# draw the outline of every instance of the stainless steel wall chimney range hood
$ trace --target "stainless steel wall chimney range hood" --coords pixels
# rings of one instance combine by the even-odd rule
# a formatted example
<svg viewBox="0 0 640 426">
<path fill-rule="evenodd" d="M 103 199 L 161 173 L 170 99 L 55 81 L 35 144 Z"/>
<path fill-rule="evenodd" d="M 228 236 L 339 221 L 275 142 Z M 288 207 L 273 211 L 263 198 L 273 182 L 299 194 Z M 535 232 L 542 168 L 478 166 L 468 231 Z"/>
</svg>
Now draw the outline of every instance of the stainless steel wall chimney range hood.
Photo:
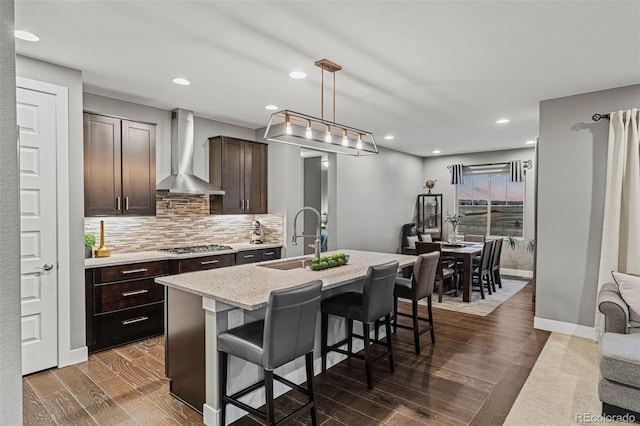
<svg viewBox="0 0 640 426">
<path fill-rule="evenodd" d="M 171 193 L 200 194 L 224 195 L 225 191 L 212 185 L 205 181 L 193 175 L 194 127 L 194 119 L 193 112 L 179 108 L 172 111 L 171 128 L 171 174 L 166 178 L 157 184 L 157 191 L 167 191 Z"/>
</svg>

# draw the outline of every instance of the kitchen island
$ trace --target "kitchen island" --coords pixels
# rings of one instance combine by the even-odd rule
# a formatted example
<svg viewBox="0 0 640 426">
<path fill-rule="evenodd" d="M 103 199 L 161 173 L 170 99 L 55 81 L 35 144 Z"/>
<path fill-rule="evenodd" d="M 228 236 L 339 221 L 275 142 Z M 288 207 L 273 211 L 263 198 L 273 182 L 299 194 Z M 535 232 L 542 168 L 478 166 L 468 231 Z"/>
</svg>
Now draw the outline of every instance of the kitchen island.
<svg viewBox="0 0 640 426">
<path fill-rule="evenodd" d="M 217 337 L 220 333 L 244 323 L 263 319 L 270 292 L 319 279 L 323 281 L 323 298 L 342 292 L 360 288 L 369 266 L 397 260 L 401 268 L 413 265 L 416 256 L 349 250 L 345 249 L 322 254 L 342 252 L 350 256 L 349 264 L 321 271 L 313 271 L 307 268 L 296 267 L 296 259 L 309 258 L 304 257 L 230 267 L 156 278 L 156 282 L 167 286 L 166 351 L 167 375 L 171 380 L 171 390 L 173 395 L 203 412 L 204 422 L 208 425 L 220 425 L 220 398 L 218 390 L 218 364 Z M 259 377 L 258 367 L 232 357 L 229 372 L 229 393 L 234 392 L 257 381 Z M 296 383 L 305 382 L 304 362 L 302 358 L 277 369 L 278 373 Z M 203 406 L 198 408 L 198 399 L 192 399 L 194 390 L 192 384 L 198 380 L 198 375 L 203 375 L 205 396 Z M 330 323 L 329 340 L 344 334 L 344 321 L 335 320 Z M 258 391 L 245 397 L 245 402 L 254 407 L 262 406 L 264 399 L 264 391 Z M 201 356 L 204 351 L 204 373 L 193 368 L 189 361 Z M 230 423 L 243 415 L 242 411 L 230 406 L 227 412 L 227 419 Z M 333 365 L 346 357 L 333 353 L 328 358 L 328 366 Z M 276 397 L 289 389 L 281 385 L 274 389 Z M 316 349 L 316 371 L 320 371 L 320 350 Z M 319 320 L 316 335 L 316 348 L 319 348 L 319 324 Z M 357 343 L 363 344 L 357 340 L 354 344 L 354 350 L 359 350 Z M 204 324 L 201 324 L 202 312 L 204 312 Z"/>
</svg>

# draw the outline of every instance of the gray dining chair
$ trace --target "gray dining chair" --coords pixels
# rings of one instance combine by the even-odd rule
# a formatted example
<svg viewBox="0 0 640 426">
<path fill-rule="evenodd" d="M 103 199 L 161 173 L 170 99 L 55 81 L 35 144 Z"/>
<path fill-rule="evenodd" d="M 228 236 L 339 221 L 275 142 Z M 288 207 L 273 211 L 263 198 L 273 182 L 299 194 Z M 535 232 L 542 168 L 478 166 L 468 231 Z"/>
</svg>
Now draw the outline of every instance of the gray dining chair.
<svg viewBox="0 0 640 426">
<path fill-rule="evenodd" d="M 394 289 L 399 263 L 395 261 L 379 265 L 369 267 L 366 275 L 362 292 L 349 292 L 338 294 L 323 300 L 321 305 L 322 319 L 321 335 L 322 345 L 322 372 L 326 371 L 327 359 L 327 354 L 332 351 L 364 360 L 368 389 L 373 389 L 372 363 L 388 354 L 390 371 L 394 373 L 394 365 L 391 338 L 391 318 L 394 306 Z M 330 346 L 328 344 L 328 320 L 329 314 L 347 319 L 347 337 Z M 379 340 L 370 338 L 371 325 L 376 325 L 377 321 L 384 316 L 386 332 L 386 343 Z M 352 352 L 352 341 L 354 337 L 364 339 L 364 356 Z M 386 346 L 387 351 L 374 358 L 371 349 L 372 343 Z M 363 333 L 361 337 L 353 333 L 353 320 L 363 322 Z M 347 344 L 347 351 L 339 347 Z"/>
<path fill-rule="evenodd" d="M 481 298 L 485 300 L 485 286 L 487 289 L 490 296 L 492 293 L 490 267 L 491 269 L 491 261 L 493 245 L 493 241 L 486 241 L 483 246 L 483 249 L 480 258 L 480 263 L 473 271 L 473 285 L 477 285 L 481 294 Z"/>
<path fill-rule="evenodd" d="M 432 295 L 435 283 L 436 272 L 439 264 L 440 253 L 435 251 L 433 252 L 419 255 L 416 260 L 411 278 L 407 278 L 397 277 L 395 282 L 394 297 L 394 313 L 393 321 L 395 334 L 398 327 L 400 328 L 413 330 L 415 350 L 416 354 L 420 354 L 420 345 L 419 336 L 427 331 L 430 331 L 432 344 L 436 343 L 435 342 L 432 307 Z M 412 311 L 411 315 L 399 312 L 398 309 L 398 298 L 410 299 L 412 306 Z M 428 318 L 420 317 L 418 313 L 418 300 L 427 299 L 427 308 Z M 398 323 L 398 316 L 412 317 L 412 326 L 403 325 Z M 421 329 L 419 327 L 419 320 L 426 321 L 427 325 Z"/>
<path fill-rule="evenodd" d="M 482 234 L 465 234 L 464 237 L 464 241 L 467 242 L 479 242 L 484 243 L 486 239 L 486 236 Z"/>
<path fill-rule="evenodd" d="M 251 322 L 218 335 L 219 371 L 219 386 L 222 424 L 225 425 L 226 403 L 234 405 L 265 420 L 267 425 L 275 425 L 273 383 L 274 379 L 308 396 L 309 400 L 305 405 L 278 422 L 294 418 L 310 409 L 312 424 L 318 425 L 313 382 L 314 373 L 313 354 L 317 316 L 321 301 L 322 281 L 316 280 L 305 284 L 281 290 L 275 290 L 270 293 L 264 321 Z M 232 395 L 227 395 L 228 367 L 228 355 L 235 356 L 257 365 L 264 370 L 264 379 Z M 305 388 L 275 374 L 274 369 L 305 355 L 307 386 Z M 265 412 L 260 411 L 239 400 L 240 398 L 264 386 L 265 390 Z"/>
<path fill-rule="evenodd" d="M 438 302 L 442 303 L 444 291 L 444 285 L 446 281 L 450 281 L 450 288 L 454 291 L 456 298 L 458 295 L 458 289 L 459 283 L 458 276 L 454 268 L 455 264 L 444 263 L 444 258 L 441 253 L 442 247 L 440 243 L 428 243 L 418 242 L 416 245 L 416 254 L 422 254 L 435 252 L 439 253 L 438 265 L 436 269 L 436 273 L 435 280 L 438 284 Z"/>
<path fill-rule="evenodd" d="M 500 289 L 502 286 L 500 272 L 500 267 L 502 248 L 504 239 L 500 239 L 494 240 L 494 246 L 491 267 L 491 277 L 494 284 L 494 292 L 495 290 L 495 285 L 496 283 Z"/>
</svg>

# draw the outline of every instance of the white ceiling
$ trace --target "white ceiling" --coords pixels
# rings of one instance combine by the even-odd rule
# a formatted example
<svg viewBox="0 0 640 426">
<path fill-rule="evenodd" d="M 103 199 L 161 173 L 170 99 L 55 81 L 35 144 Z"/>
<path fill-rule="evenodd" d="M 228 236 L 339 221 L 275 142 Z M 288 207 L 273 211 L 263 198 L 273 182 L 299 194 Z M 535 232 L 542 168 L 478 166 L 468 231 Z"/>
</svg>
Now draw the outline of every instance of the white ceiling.
<svg viewBox="0 0 640 426">
<path fill-rule="evenodd" d="M 379 145 L 427 157 L 436 148 L 445 154 L 519 147 L 537 135 L 539 100 L 640 83 L 640 1 L 505 1 L 442 2 L 424 1 L 295 1 L 16 1 L 16 28 L 32 31 L 42 38 L 37 44 L 16 40 L 16 52 L 81 70 L 86 91 L 166 109 L 187 108 L 204 117 L 254 128 L 265 127 L 270 114 L 263 107 L 269 103 L 311 115 L 320 116 L 320 70 L 313 61 L 326 57 L 344 67 L 337 75 L 336 122 L 374 132 Z M 294 69 L 307 71 L 308 79 L 295 81 L 287 76 Z M 193 85 L 184 88 L 170 82 L 176 76 L 189 78 Z M 505 116 L 512 121 L 501 127 L 494 122 Z M 382 140 L 385 134 L 395 134 L 395 141 Z"/>
</svg>

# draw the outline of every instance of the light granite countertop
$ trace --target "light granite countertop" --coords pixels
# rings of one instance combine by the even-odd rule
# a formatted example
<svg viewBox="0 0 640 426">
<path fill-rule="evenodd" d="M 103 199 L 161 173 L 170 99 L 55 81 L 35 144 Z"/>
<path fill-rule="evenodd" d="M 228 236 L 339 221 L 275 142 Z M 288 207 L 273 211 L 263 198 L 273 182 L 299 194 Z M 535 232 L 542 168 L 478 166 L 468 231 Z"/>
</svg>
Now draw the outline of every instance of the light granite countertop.
<svg viewBox="0 0 640 426">
<path fill-rule="evenodd" d="M 108 266 L 112 266 L 135 263 L 144 262 L 166 260 L 194 258 L 215 255 L 220 255 L 258 249 L 264 249 L 282 247 L 282 244 L 259 244 L 240 243 L 236 244 L 225 244 L 233 248 L 230 250 L 223 250 L 212 252 L 204 252 L 184 254 L 176 254 L 160 251 L 145 251 L 126 253 L 121 253 L 113 254 L 109 257 L 101 258 L 93 258 L 85 259 L 85 269 Z"/>
<path fill-rule="evenodd" d="M 313 271 L 307 268 L 299 268 L 288 270 L 282 270 L 265 267 L 271 264 L 276 264 L 295 259 L 309 258 L 309 256 L 303 256 L 253 264 L 239 265 L 228 267 L 161 277 L 154 279 L 157 283 L 216 300 L 223 303 L 249 310 L 255 310 L 266 306 L 271 291 L 289 287 L 319 279 L 323 281 L 323 290 L 334 288 L 364 278 L 370 265 L 375 265 L 397 260 L 400 267 L 409 266 L 415 263 L 416 256 L 352 250 L 345 249 L 324 253 L 322 255 L 329 255 L 340 252 L 350 255 L 349 264 L 320 271 Z"/>
</svg>

